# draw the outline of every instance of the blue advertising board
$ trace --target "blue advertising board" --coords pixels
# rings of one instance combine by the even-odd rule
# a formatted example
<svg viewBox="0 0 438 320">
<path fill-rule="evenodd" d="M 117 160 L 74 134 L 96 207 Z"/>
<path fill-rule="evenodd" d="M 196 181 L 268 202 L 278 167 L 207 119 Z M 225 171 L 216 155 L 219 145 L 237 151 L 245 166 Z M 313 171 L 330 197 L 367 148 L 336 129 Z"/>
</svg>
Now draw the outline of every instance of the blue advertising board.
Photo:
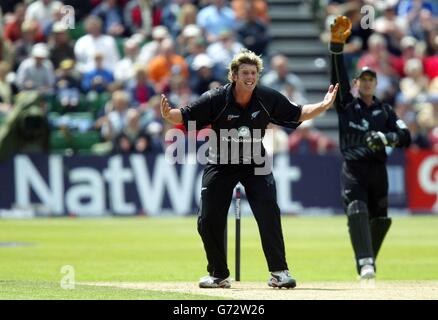
<svg viewBox="0 0 438 320">
<path fill-rule="evenodd" d="M 60 216 L 65 215 L 89 216 L 116 215 L 131 215 L 144 214 L 152 216 L 165 214 L 180 215 L 196 214 L 199 202 L 202 166 L 198 164 L 183 164 L 175 165 L 166 160 L 165 154 L 151 154 L 145 155 L 140 154 L 101 156 L 78 156 L 64 157 L 60 155 L 16 155 L 14 158 L 0 164 L 0 210 L 33 210 L 36 215 Z M 283 214 L 307 214 L 315 210 L 322 213 L 342 213 L 342 207 L 340 193 L 340 171 L 342 160 L 339 155 L 302 155 L 280 154 L 274 158 L 274 174 L 277 186 L 278 203 Z M 391 155 L 388 165 L 390 185 L 390 207 L 405 208 L 406 202 L 403 152 L 398 152 Z M 242 201 L 242 214 L 249 214 L 250 210 L 246 201 Z"/>
</svg>

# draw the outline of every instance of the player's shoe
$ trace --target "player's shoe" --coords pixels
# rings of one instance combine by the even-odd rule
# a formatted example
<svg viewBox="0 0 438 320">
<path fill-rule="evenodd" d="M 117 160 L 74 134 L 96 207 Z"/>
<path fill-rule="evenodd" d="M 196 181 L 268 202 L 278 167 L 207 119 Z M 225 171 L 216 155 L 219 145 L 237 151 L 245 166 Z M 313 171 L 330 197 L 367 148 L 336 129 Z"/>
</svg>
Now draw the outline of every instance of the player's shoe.
<svg viewBox="0 0 438 320">
<path fill-rule="evenodd" d="M 360 279 L 364 280 L 373 279 L 375 278 L 375 269 L 373 265 L 366 264 L 368 265 L 362 265 L 360 272 Z"/>
<path fill-rule="evenodd" d="M 208 275 L 209 276 L 202 277 L 199 282 L 199 287 L 202 288 L 230 288 L 231 286 L 231 282 L 230 278 L 219 278 Z"/>
<path fill-rule="evenodd" d="M 296 286 L 296 282 L 290 275 L 288 270 L 285 270 L 281 271 L 271 272 L 271 277 L 268 282 L 268 286 L 275 288 L 295 288 Z"/>
</svg>

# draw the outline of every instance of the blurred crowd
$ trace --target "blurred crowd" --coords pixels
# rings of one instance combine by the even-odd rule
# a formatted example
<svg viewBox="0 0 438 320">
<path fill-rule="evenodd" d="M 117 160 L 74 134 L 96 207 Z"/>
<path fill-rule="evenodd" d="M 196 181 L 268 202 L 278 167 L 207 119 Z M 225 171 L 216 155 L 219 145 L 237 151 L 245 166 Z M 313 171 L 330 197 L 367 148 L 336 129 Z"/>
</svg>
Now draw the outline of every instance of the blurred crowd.
<svg viewBox="0 0 438 320">
<path fill-rule="evenodd" d="M 368 66 L 376 70 L 378 76 L 377 97 L 391 104 L 400 118 L 404 120 L 411 132 L 413 139 L 413 148 L 438 150 L 438 0 L 322 0 L 326 3 L 325 22 L 326 31 L 321 37 L 327 42 L 330 25 L 337 15 L 345 15 L 350 18 L 353 24 L 352 34 L 345 48 L 345 60 L 349 70 L 350 78 L 354 77 L 356 70 L 364 66 Z M 376 16 L 369 16 L 370 12 L 365 5 L 371 6 L 374 10 Z"/>
<path fill-rule="evenodd" d="M 94 154 L 161 151 L 165 144 L 163 136 L 169 125 L 162 122 L 160 114 L 160 94 L 165 93 L 173 106 L 187 105 L 209 89 L 227 83 L 227 66 L 235 54 L 244 46 L 262 56 L 265 63 L 265 69 L 260 82 L 278 90 L 297 103 L 307 103 L 306 91 L 300 78 L 291 72 L 287 57 L 278 52 L 268 57 L 271 22 L 265 0 L 68 0 L 1 0 L 0 8 L 0 122 L 13 110 L 15 98 L 20 91 L 36 90 L 45 97 L 44 109 L 52 132 L 51 145 L 56 149 L 56 143 L 71 137 L 89 137 L 81 146 Z M 361 29 L 360 24 L 362 15 L 360 11 L 365 1 L 355 0 L 351 1 L 319 0 L 326 13 L 326 26 L 330 24 L 335 15 L 344 14 L 350 17 L 354 24 L 353 34 L 346 48 L 346 59 L 352 75 L 357 67 L 369 65 L 378 71 L 378 96 L 394 105 L 398 114 L 411 128 L 416 146 L 420 148 L 438 148 L 438 31 L 436 1 L 401 0 L 371 1 L 378 14 L 374 29 Z M 336 142 L 315 129 L 310 122 L 292 133 L 273 126 L 271 143 L 267 147 L 271 153 L 283 151 L 303 153 L 324 153 L 336 150 Z M 65 142 L 57 146 L 64 149 Z"/>
</svg>

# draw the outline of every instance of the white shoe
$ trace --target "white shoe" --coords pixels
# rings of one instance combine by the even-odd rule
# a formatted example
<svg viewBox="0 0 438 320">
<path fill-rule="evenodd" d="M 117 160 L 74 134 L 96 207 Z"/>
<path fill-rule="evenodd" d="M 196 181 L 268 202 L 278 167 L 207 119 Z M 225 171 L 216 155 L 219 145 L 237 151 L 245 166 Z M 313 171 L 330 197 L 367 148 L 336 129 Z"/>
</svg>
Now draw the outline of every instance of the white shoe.
<svg viewBox="0 0 438 320">
<path fill-rule="evenodd" d="M 199 282 L 199 287 L 202 288 L 230 288 L 231 286 L 231 282 L 230 278 L 226 278 L 224 279 L 218 278 L 208 275 L 209 276 L 202 277 Z"/>
<path fill-rule="evenodd" d="M 362 266 L 360 272 L 360 278 L 363 279 L 374 279 L 375 277 L 375 270 L 373 265 L 367 265 L 369 264 Z"/>
<path fill-rule="evenodd" d="M 285 270 L 281 271 L 271 272 L 271 277 L 268 282 L 268 286 L 275 288 L 292 288 L 296 287 L 296 282 L 290 275 L 288 270 Z"/>
</svg>

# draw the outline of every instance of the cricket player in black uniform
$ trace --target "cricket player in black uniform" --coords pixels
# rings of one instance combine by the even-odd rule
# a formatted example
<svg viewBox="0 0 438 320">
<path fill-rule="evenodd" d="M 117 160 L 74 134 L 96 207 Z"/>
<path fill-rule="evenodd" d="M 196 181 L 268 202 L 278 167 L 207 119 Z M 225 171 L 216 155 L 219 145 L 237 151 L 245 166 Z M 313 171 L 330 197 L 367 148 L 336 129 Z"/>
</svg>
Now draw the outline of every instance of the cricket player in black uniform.
<svg viewBox="0 0 438 320">
<path fill-rule="evenodd" d="M 386 166 L 387 155 L 385 147 L 408 147 L 411 141 L 410 134 L 404 122 L 397 117 L 391 106 L 378 100 L 374 95 L 377 84 L 377 75 L 375 71 L 367 67 L 361 69 L 354 80 L 358 90 L 359 97 L 353 97 L 343 59 L 343 46 L 351 31 L 351 22 L 346 16 L 338 16 L 331 27 L 331 37 L 329 49 L 331 53 L 331 83 L 339 83 L 339 93 L 335 101 L 339 122 L 340 149 L 344 158 L 341 175 L 342 189 L 342 196 L 347 217 L 350 237 L 355 255 L 357 271 L 362 279 L 371 279 L 375 277 L 376 258 L 385 236 L 391 226 L 391 220 L 388 216 L 387 208 L 388 204 L 388 182 Z"/>
<path fill-rule="evenodd" d="M 244 186 L 249 203 L 258 225 L 264 252 L 271 275 L 268 286 L 292 288 L 296 286 L 296 282 L 288 272 L 279 208 L 277 204 L 275 180 L 271 171 L 257 174 L 256 168 L 261 169 L 260 161 L 256 161 L 256 156 L 265 155 L 261 140 L 267 126 L 270 122 L 287 127 L 295 128 L 303 121 L 311 119 L 328 109 L 333 104 L 339 85 L 331 85 L 322 102 L 301 106 L 293 103 L 280 93 L 272 89 L 257 85 L 263 67 L 261 58 L 249 50 L 244 50 L 235 56 L 230 65 L 228 78 L 230 82 L 224 86 L 204 93 L 198 100 L 190 105 L 179 108 L 171 108 L 166 97 L 162 95 L 161 110 L 163 118 L 174 124 L 184 124 L 188 130 L 191 121 L 196 121 L 196 129 L 210 125 L 220 142 L 209 141 L 209 162 L 205 168 L 202 181 L 201 200 L 198 222 L 198 231 L 203 241 L 208 263 L 208 276 L 201 278 L 199 284 L 200 288 L 229 288 L 231 284 L 227 265 L 224 241 L 227 215 L 232 199 L 233 189 L 239 181 Z M 236 163 L 236 154 L 232 153 L 236 143 L 240 145 Z M 249 142 L 252 153 L 246 153 L 242 151 Z M 237 136 L 229 135 L 231 131 L 235 132 Z"/>
</svg>

